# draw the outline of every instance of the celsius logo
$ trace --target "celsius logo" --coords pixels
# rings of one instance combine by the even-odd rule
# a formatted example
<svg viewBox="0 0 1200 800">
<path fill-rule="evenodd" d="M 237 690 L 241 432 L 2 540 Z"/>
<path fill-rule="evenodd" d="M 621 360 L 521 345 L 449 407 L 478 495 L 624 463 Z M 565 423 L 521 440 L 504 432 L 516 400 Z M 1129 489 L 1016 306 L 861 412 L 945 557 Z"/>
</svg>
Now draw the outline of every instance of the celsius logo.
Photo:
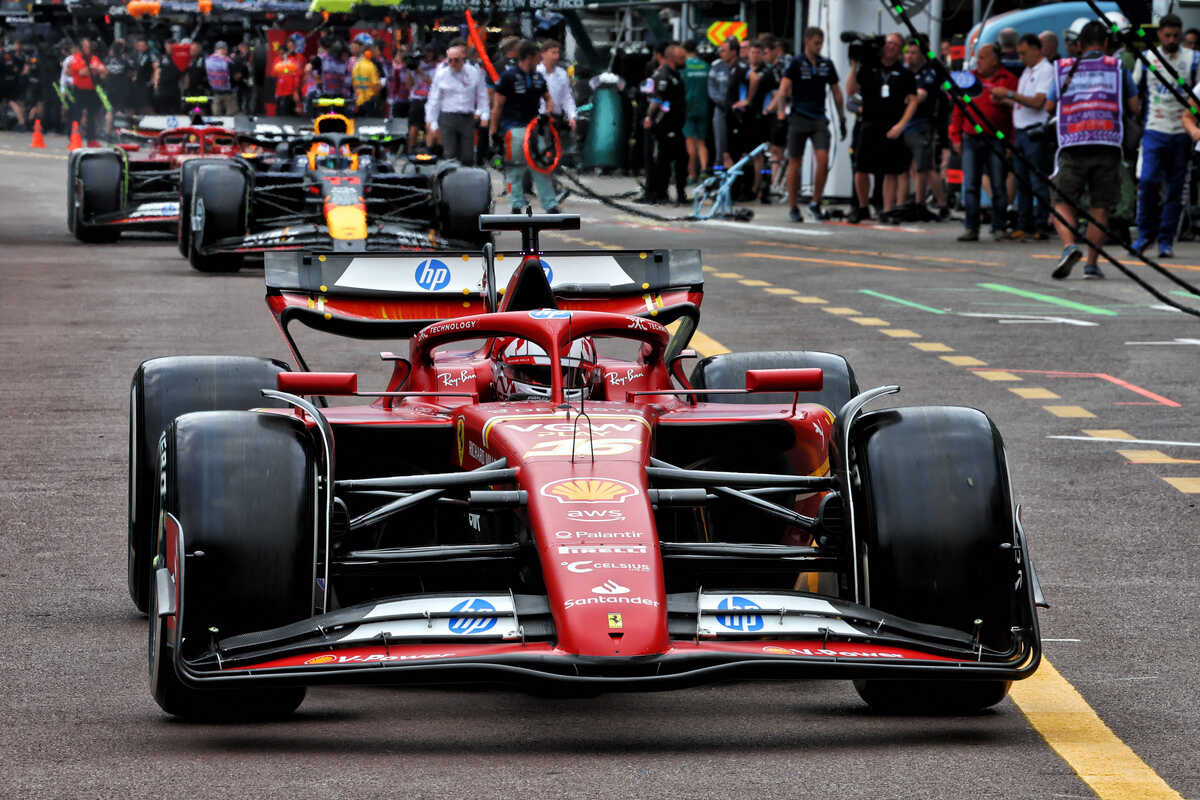
<svg viewBox="0 0 1200 800">
<path fill-rule="evenodd" d="M 717 615 L 717 623 L 730 630 L 751 632 L 760 631 L 764 627 L 763 616 L 751 614 L 747 615 L 740 614 L 736 615 Z M 736 596 L 723 598 L 718 605 L 718 609 L 723 611 L 744 610 L 761 610 L 760 606 L 747 598 Z"/>
<path fill-rule="evenodd" d="M 438 259 L 431 258 L 422 261 L 417 265 L 414 277 L 420 287 L 428 291 L 436 291 L 447 286 L 450 281 L 450 271 L 446 264 Z"/>
<path fill-rule="evenodd" d="M 619 584 L 613 580 L 609 579 L 602 584 L 591 589 L 591 593 L 602 595 L 616 595 L 629 593 L 630 589 Z"/>
<path fill-rule="evenodd" d="M 452 633 L 463 635 L 481 633 L 488 631 L 496 625 L 496 617 L 452 617 L 449 621 L 449 628 Z M 481 598 L 476 598 L 469 600 L 465 600 L 453 606 L 450 612 L 492 612 L 496 610 L 493 604 Z"/>
</svg>

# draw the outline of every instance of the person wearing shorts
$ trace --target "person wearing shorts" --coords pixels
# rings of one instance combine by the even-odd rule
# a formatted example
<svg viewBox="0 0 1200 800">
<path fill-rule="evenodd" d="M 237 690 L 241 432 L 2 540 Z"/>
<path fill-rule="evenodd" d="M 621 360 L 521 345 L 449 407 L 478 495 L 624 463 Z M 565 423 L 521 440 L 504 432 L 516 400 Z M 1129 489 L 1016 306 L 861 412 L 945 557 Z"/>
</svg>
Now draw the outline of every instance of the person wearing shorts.
<svg viewBox="0 0 1200 800">
<path fill-rule="evenodd" d="M 804 31 L 803 49 L 786 67 L 777 92 L 767 116 L 773 119 L 777 132 L 786 119 L 785 139 L 787 160 L 787 186 L 790 220 L 798 222 L 803 220 L 798 204 L 801 164 L 807 142 L 812 140 L 816 166 L 810 211 L 816 219 L 822 219 L 821 202 L 827 178 L 831 137 L 826 111 L 826 91 L 831 91 L 838 116 L 841 139 L 846 135 L 844 104 L 836 69 L 832 61 L 820 55 L 824 42 L 824 33 L 820 28 L 810 27 Z"/>
<path fill-rule="evenodd" d="M 857 204 L 847 220 L 853 224 L 869 218 L 870 178 L 872 174 L 883 174 L 883 210 L 880 221 L 890 221 L 899 200 L 899 176 L 908 170 L 911 156 L 902 138 L 903 131 L 915 113 L 917 105 L 917 91 L 914 76 L 900 60 L 904 40 L 898 33 L 888 34 L 876 62 L 868 65 L 852 62 L 846 92 L 851 95 L 861 91 L 862 100 L 860 138 L 856 152 L 854 182 Z"/>
<path fill-rule="evenodd" d="M 949 218 L 945 192 L 938 170 L 937 157 L 937 121 L 940 92 L 937 73 L 925 56 L 929 46 L 922 41 L 911 38 L 906 42 L 905 62 L 914 75 L 917 88 L 918 105 L 912 120 L 905 129 L 903 139 L 912 156 L 911 172 L 914 186 L 915 203 L 920 208 L 924 207 L 927 197 L 927 192 L 931 191 L 939 207 L 938 220 L 943 221 Z M 905 187 L 901 192 L 902 197 L 908 195 Z"/>
<path fill-rule="evenodd" d="M 707 172 L 709 164 L 709 154 L 707 146 L 710 112 L 707 86 L 709 77 L 709 64 L 697 55 L 697 42 L 693 39 L 688 39 L 682 45 L 687 57 L 683 74 L 686 96 L 687 111 L 683 129 L 688 160 L 688 174 L 689 182 L 695 182 L 701 173 Z"/>
</svg>

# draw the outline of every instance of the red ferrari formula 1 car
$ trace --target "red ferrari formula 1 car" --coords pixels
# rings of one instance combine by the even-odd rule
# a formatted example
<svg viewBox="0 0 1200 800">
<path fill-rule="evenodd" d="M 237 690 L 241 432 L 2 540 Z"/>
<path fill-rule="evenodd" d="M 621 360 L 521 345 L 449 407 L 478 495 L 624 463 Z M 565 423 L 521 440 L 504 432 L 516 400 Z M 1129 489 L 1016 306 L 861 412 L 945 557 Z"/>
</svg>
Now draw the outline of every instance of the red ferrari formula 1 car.
<svg viewBox="0 0 1200 800">
<path fill-rule="evenodd" d="M 860 392 L 842 356 L 802 351 L 723 354 L 705 359 L 684 374 L 703 290 L 698 251 L 541 252 L 538 229 L 579 227 L 578 216 L 483 216 L 481 230 L 522 230 L 522 252 L 272 253 L 266 259 L 267 300 L 298 366 L 245 357 L 169 357 L 144 362 L 133 377 L 131 402 L 130 588 L 136 604 L 150 613 L 149 660 L 152 693 L 165 712 L 189 718 L 242 718 L 289 713 L 312 684 L 502 683 L 553 695 L 668 689 L 728 679 L 851 678 L 868 704 L 889 710 L 971 711 L 1002 700 L 1010 682 L 1031 675 L 1041 659 L 1036 607 L 1042 600 L 1011 493 L 1001 436 L 983 412 L 957 407 L 863 408 L 898 386 Z M 356 373 L 308 372 L 288 327 L 295 323 L 362 340 L 410 340 L 407 355 L 383 352 L 391 373 L 382 392 L 361 391 Z"/>
<path fill-rule="evenodd" d="M 80 241 L 91 242 L 115 241 L 123 231 L 153 231 L 175 233 L 179 218 L 180 167 L 188 160 L 203 157 L 229 158 L 243 152 L 258 154 L 259 149 L 251 137 L 235 131 L 233 118 L 197 118 L 189 125 L 186 117 L 144 117 L 139 120 L 135 131 L 122 133 L 123 143 L 109 148 L 86 148 L 73 151 L 68 159 L 68 228 Z"/>
</svg>

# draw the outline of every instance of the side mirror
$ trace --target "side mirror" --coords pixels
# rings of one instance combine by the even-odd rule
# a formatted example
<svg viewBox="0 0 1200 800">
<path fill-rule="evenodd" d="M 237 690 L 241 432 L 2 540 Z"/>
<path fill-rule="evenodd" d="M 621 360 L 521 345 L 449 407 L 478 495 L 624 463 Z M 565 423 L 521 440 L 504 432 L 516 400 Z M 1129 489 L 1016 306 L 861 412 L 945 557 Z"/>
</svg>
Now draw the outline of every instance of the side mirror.
<svg viewBox="0 0 1200 800">
<path fill-rule="evenodd" d="M 823 388 L 823 371 L 819 368 L 798 368 L 794 369 L 763 369 L 746 371 L 746 391 L 751 392 L 795 392 L 818 391 Z"/>
<path fill-rule="evenodd" d="M 357 394 L 357 373 L 311 372 L 279 372 L 277 376 L 277 390 L 292 394 L 306 396 L 352 396 Z"/>
</svg>

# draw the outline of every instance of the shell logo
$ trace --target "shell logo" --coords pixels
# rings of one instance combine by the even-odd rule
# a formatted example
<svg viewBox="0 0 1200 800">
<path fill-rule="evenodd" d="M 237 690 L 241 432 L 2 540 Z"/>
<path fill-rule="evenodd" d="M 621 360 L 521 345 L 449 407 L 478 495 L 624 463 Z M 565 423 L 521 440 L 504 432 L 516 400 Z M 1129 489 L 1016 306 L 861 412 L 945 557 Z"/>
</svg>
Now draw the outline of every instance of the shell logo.
<svg viewBox="0 0 1200 800">
<path fill-rule="evenodd" d="M 564 504 L 583 503 L 624 503 L 627 498 L 636 496 L 641 493 L 638 488 L 627 482 L 615 479 L 575 478 L 568 478 L 552 482 L 542 487 L 541 495 L 551 497 Z"/>
<path fill-rule="evenodd" d="M 303 665 L 315 665 L 336 662 L 336 656 L 330 654 L 326 654 L 313 657 L 305 661 Z"/>
</svg>

